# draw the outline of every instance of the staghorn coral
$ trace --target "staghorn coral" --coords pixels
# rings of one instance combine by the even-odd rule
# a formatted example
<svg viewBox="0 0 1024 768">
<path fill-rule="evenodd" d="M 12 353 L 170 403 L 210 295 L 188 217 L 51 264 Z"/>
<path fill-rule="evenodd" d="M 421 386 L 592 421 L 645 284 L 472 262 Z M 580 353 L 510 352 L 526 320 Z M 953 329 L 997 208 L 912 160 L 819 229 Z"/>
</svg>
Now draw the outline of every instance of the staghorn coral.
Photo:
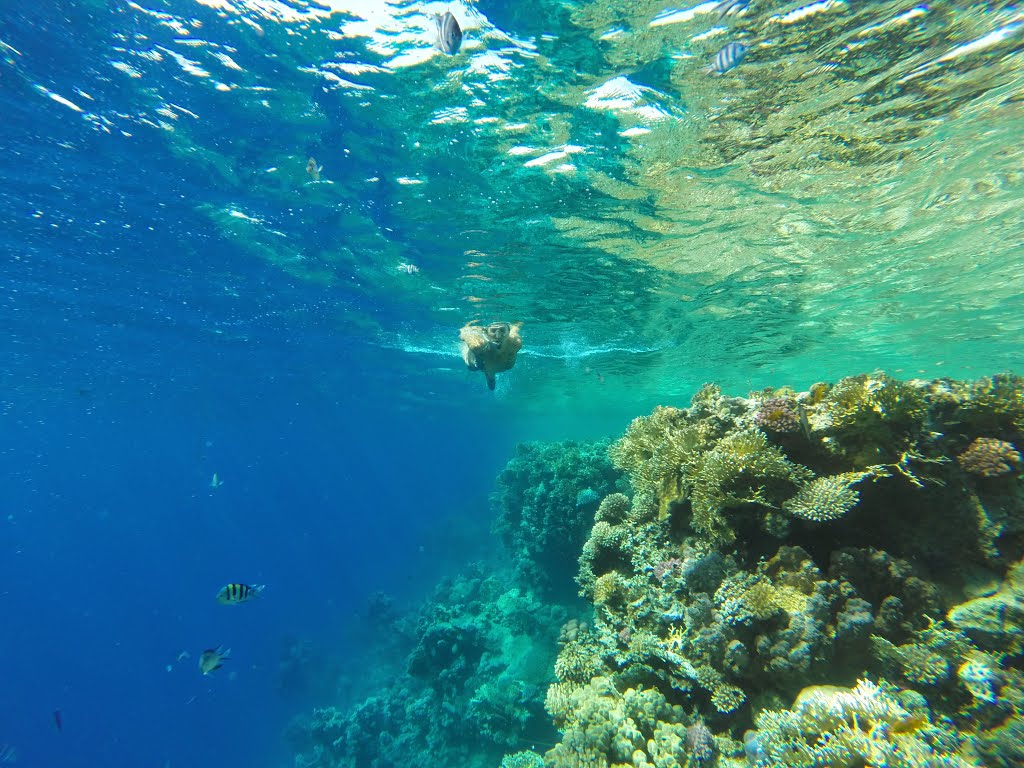
<svg viewBox="0 0 1024 768">
<path fill-rule="evenodd" d="M 965 472 L 985 478 L 996 478 L 1018 470 L 1021 464 L 1021 457 L 1012 444 L 998 439 L 979 437 L 962 453 L 956 458 Z"/>
</svg>

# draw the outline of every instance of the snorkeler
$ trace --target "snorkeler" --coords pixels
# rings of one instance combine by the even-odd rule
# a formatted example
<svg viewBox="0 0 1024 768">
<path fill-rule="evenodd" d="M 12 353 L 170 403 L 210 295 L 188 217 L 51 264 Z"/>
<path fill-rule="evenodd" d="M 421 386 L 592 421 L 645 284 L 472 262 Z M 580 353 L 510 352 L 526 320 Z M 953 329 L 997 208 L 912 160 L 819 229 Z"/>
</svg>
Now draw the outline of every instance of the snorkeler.
<svg viewBox="0 0 1024 768">
<path fill-rule="evenodd" d="M 494 322 L 486 326 L 477 325 L 475 320 L 460 328 L 461 349 L 463 360 L 470 370 L 484 372 L 489 390 L 494 391 L 496 384 L 496 374 L 510 369 L 514 366 L 517 354 L 523 345 L 519 332 L 521 323 Z"/>
</svg>

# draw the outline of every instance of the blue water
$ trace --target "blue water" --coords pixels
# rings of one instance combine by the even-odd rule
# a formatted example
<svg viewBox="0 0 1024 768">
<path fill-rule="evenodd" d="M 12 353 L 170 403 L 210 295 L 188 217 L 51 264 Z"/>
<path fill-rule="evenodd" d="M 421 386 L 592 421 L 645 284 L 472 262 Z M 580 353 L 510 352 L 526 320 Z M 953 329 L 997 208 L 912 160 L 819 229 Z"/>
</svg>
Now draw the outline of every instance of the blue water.
<svg viewBox="0 0 1024 768">
<path fill-rule="evenodd" d="M 0 622 L 0 743 L 16 746 L 18 765 L 58 768 L 251 768 L 292 764 L 282 734 L 290 717 L 345 698 L 346 672 L 295 678 L 282 663 L 298 642 L 329 662 L 309 669 L 335 670 L 367 644 L 359 629 L 369 595 L 380 590 L 411 604 L 468 561 L 501 558 L 487 502 L 497 475 L 521 439 L 591 438 L 621 433 L 628 419 L 714 378 L 740 392 L 770 383 L 799 385 L 886 365 L 900 375 L 983 374 L 1019 364 L 1019 293 L 1004 274 L 1004 292 L 986 304 L 986 269 L 948 305 L 943 286 L 917 280 L 919 251 L 907 256 L 907 285 L 883 297 L 871 293 L 878 274 L 851 262 L 836 265 L 851 299 L 821 307 L 825 291 L 809 277 L 805 296 L 789 296 L 804 280 L 762 264 L 717 273 L 717 249 L 691 269 L 613 252 L 617 246 L 557 239 L 581 222 L 555 226 L 548 217 L 594 216 L 617 225 L 638 251 L 661 242 L 634 220 L 664 217 L 664 201 L 591 193 L 567 177 L 502 175 L 509 147 L 429 117 L 487 94 L 467 73 L 465 90 L 432 63 L 405 75 L 367 75 L 374 97 L 336 91 L 303 70 L 329 59 L 325 34 L 337 20 L 281 24 L 238 3 L 225 13 L 184 0 L 164 0 L 143 12 L 130 3 L 5 1 L 0 9 L 0 231 Z M 569 29 L 568 11 L 542 2 L 533 14 L 510 2 L 485 4 L 474 13 L 539 46 L 573 86 L 588 87 L 620 67 L 596 24 Z M 166 62 L 135 79 L 110 66 L 181 36 L 161 15 L 188 20 L 244 63 L 238 83 L 268 88 L 273 109 L 260 110 L 258 89 L 234 100 Z M 527 319 L 524 359 L 491 396 L 480 378 L 462 370 L 455 347 L 458 326 L 480 313 Z M 590 115 L 565 128 L 538 118 L 532 131 L 590 147 L 579 163 L 625 185 L 636 166 L 610 117 Z M 509 123 L 531 110 L 561 113 L 559 87 L 542 68 L 498 93 Z M 268 585 L 258 603 L 225 609 L 212 598 L 232 580 Z M 337 57 L 379 63 L 382 55 L 364 39 L 335 41 Z M 205 678 L 196 669 L 200 651 L 220 645 L 233 649 L 225 668 Z M 676 87 L 655 63 L 638 63 L 635 81 L 667 90 Z M 261 221 L 263 239 L 232 235 L 230 209 Z M 311 154 L 323 162 L 332 187 L 310 185 L 301 170 Z M 851 307 L 871 318 L 867 331 L 835 319 Z M 991 225 L 1001 246 L 1020 248 L 1014 229 Z M 436 191 L 421 193 L 397 179 L 430 176 Z M 396 277 L 402 259 L 421 266 L 420 276 Z M 267 36 L 254 37 L 235 14 L 263 24 Z M 157 111 L 169 104 L 182 110 L 165 128 Z M 562 48 L 544 39 L 565 25 Z M 993 250 L 991 269 L 1013 266 Z M 736 240 L 761 245 L 760 231 Z"/>
<path fill-rule="evenodd" d="M 512 442 L 480 440 L 501 415 L 466 429 L 444 407 L 396 408 L 404 382 L 376 377 L 371 369 L 388 370 L 397 355 L 321 325 L 333 310 L 346 311 L 344 288 L 328 298 L 254 264 L 209 233 L 188 204 L 204 183 L 143 135 L 129 145 L 88 129 L 74 113 L 43 113 L 6 74 L 2 86 L 4 190 L 0 191 L 4 381 L 0 473 L 3 479 L 0 572 L 0 681 L 0 742 L 13 744 L 25 766 L 253 766 L 289 762 L 280 737 L 288 717 L 317 703 L 314 682 L 281 692 L 283 651 L 292 637 L 344 656 L 346 633 L 373 590 L 414 597 L 466 553 L 450 551 L 462 538 L 437 531 L 442 520 L 461 520 L 469 536 Z M 36 77 L 56 87 L 92 64 L 88 25 L 75 37 L 54 7 L 50 20 L 27 11 L 1 37 L 36 60 Z M 212 598 L 230 580 L 269 585 L 260 603 L 226 610 Z M 223 643 L 233 651 L 222 674 L 203 678 L 196 668 L 200 651 Z M 211 318 L 252 343 L 228 342 L 200 329 Z M 236 300 L 222 290 L 226 274 L 246 295 Z M 467 478 L 454 470 L 463 462 L 480 468 Z M 52 722 L 55 709 L 61 712 L 63 732 Z M 386 323 L 390 306 L 373 307 Z"/>
</svg>

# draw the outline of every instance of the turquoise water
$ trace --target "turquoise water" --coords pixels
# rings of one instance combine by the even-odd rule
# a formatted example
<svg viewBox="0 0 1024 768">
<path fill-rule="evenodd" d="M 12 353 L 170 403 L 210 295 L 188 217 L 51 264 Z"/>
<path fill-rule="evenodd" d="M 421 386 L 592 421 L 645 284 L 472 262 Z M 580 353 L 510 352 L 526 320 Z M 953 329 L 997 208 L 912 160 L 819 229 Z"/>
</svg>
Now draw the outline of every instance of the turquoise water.
<svg viewBox="0 0 1024 768">
<path fill-rule="evenodd" d="M 973 378 L 1022 369 L 1024 300 L 1024 13 L 1016 3 L 762 2 L 720 17 L 714 6 L 635 0 L 444 3 L 242 0 L 70 1 L 0 6 L 0 310 L 5 321 L 0 407 L 5 486 L 1 609 L 16 629 L 2 640 L 5 686 L 18 692 L 1 709 L 0 737 L 25 765 L 291 765 L 297 742 L 280 739 L 289 719 L 332 704 L 344 709 L 401 673 L 418 638 L 411 615 L 425 595 L 471 560 L 521 568 L 520 538 L 490 534 L 506 487 L 495 481 L 522 441 L 613 439 L 658 404 L 684 407 L 706 381 L 734 396 L 882 370 L 898 379 Z M 459 328 L 472 320 L 522 322 L 523 351 L 492 392 L 459 358 Z M 463 745 L 462 761 L 495 761 L 502 751 L 560 739 L 537 688 L 523 689 L 516 743 Z M 592 605 L 570 601 L 577 584 L 562 583 L 542 609 L 554 627 L 518 676 L 537 686 L 554 660 L 559 625 Z M 366 603 L 378 589 L 396 599 L 406 645 L 381 643 L 367 680 L 347 662 L 376 645 Z M 224 582 L 269 583 L 259 610 L 225 614 L 208 603 Z M 194 656 L 219 642 L 234 647 L 233 679 L 196 676 Z M 466 36 L 454 57 L 435 48 L 432 13 L 453 12 Z M 749 46 L 745 59 L 719 77 L 705 74 L 717 51 L 733 40 Z M 575 516 L 559 559 L 572 561 L 586 534 Z M 524 496 L 543 496 L 551 480 L 523 469 Z M 284 684 L 307 645 L 311 661 L 297 684 Z M 170 661 L 190 649 L 189 677 Z M 64 713 L 63 733 L 50 722 L 55 707 Z"/>
</svg>

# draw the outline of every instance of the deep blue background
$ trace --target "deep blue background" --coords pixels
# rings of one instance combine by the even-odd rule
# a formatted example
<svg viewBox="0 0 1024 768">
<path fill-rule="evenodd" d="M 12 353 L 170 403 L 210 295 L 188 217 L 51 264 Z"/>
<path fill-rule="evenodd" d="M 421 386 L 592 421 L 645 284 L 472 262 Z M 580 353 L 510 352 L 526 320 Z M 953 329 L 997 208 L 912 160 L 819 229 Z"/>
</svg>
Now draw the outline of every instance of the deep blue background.
<svg viewBox="0 0 1024 768">
<path fill-rule="evenodd" d="M 430 590 L 439 574 L 498 545 L 488 534 L 488 494 L 515 441 L 506 413 L 476 380 L 453 378 L 451 392 L 425 388 L 408 356 L 346 330 L 345 314 L 373 315 L 384 329 L 404 321 L 387 302 L 340 287 L 304 286 L 219 240 L 193 205 L 216 197 L 203 177 L 169 154 L 159 133 L 140 129 L 131 138 L 97 131 L 74 112 L 52 102 L 35 85 L 73 97 L 75 84 L 86 83 L 98 99 L 130 98 L 93 72 L 108 40 L 101 20 L 60 3 L 25 11 L 3 8 L 0 37 L 24 53 L 19 69 L 0 69 L 0 318 L 0 621 L 0 742 L 17 748 L 19 765 L 61 768 L 291 765 L 280 735 L 289 715 L 327 702 L 318 694 L 280 694 L 278 670 L 284 638 L 309 640 L 341 663 L 352 654 L 348 631 L 376 589 L 410 601 Z M 261 601 L 235 608 L 216 605 L 215 592 L 230 580 L 268 585 Z M 195 667 L 200 651 L 221 644 L 232 647 L 231 660 L 215 675 L 203 678 Z M 51 718 L 61 709 L 65 730 L 58 734 Z M 166 669 L 184 649 L 192 658 Z M 216 471 L 224 486 L 209 487 Z"/>
</svg>

